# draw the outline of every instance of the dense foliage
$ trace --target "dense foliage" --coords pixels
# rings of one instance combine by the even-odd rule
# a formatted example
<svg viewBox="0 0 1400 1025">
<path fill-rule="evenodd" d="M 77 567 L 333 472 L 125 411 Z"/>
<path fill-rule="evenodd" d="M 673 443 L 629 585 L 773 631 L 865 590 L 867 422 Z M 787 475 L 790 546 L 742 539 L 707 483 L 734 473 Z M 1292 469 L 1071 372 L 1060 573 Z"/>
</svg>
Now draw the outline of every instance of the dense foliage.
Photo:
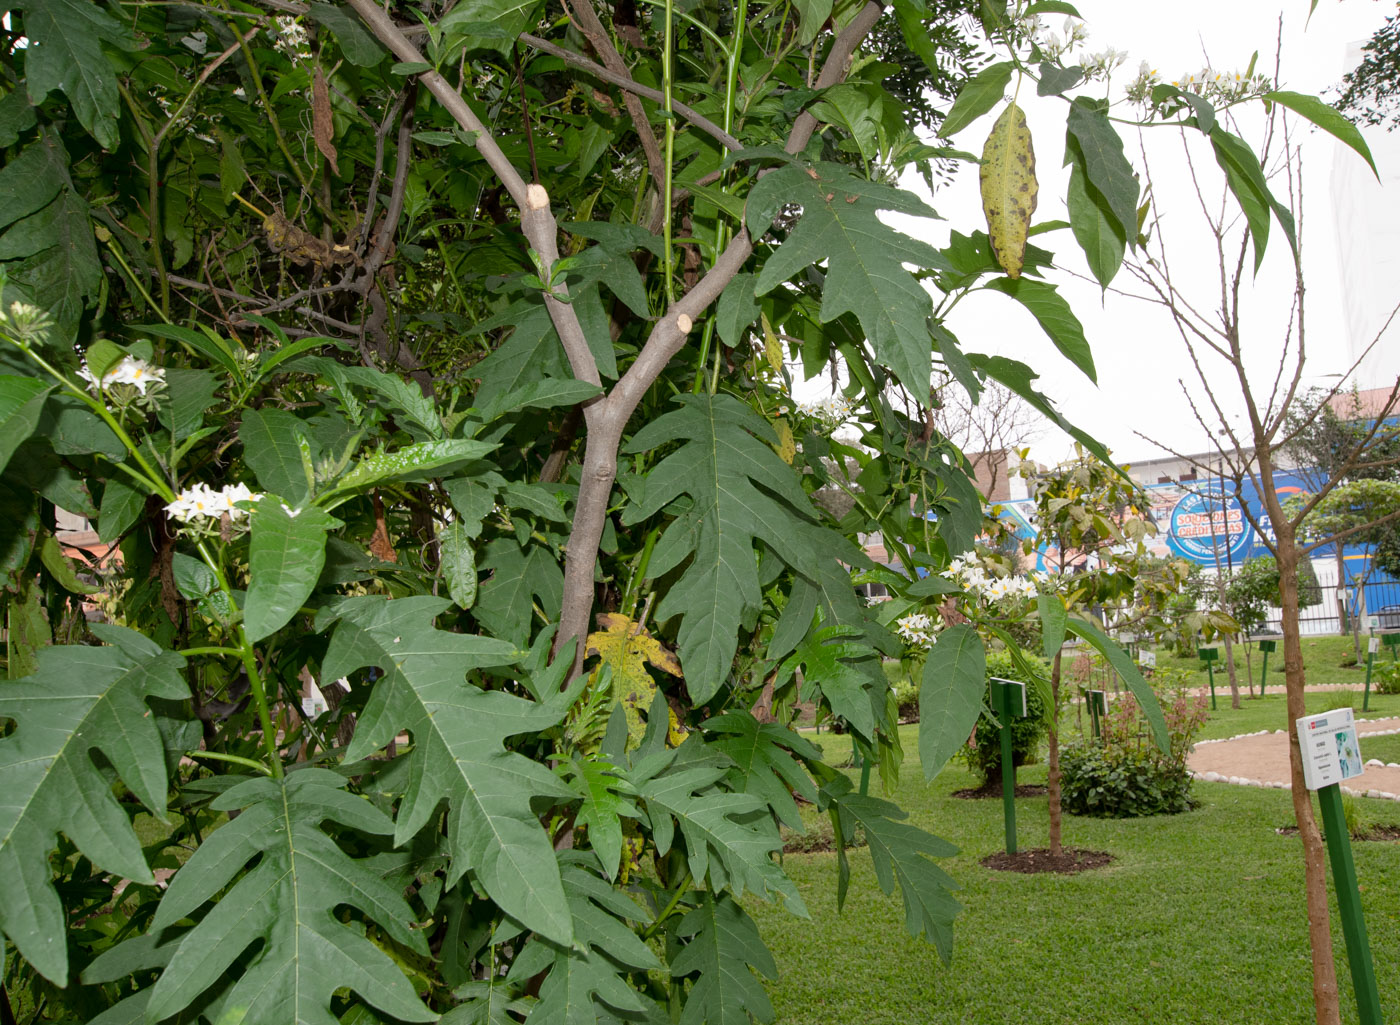
<svg viewBox="0 0 1400 1025">
<path fill-rule="evenodd" d="M 0 474 L 0 581 L 8 638 L 0 710 L 0 925 L 5 943 L 0 1015 L 22 1020 L 152 1021 L 736 1022 L 773 1016 L 759 979 L 776 969 L 743 902 L 749 894 L 807 913 L 778 860 L 779 826 L 802 828 L 799 798 L 833 822 L 840 896 L 850 875 L 845 842 L 861 832 L 882 889 L 901 892 L 908 928 L 949 954 L 956 903 L 936 859 L 951 850 L 835 769 L 790 723 L 799 703 L 846 722 L 860 756 L 890 782 L 902 759 L 882 656 L 901 653 L 887 614 L 940 617 L 921 678 L 921 751 L 932 774 L 967 736 L 982 701 L 986 621 L 968 622 L 972 596 L 940 573 L 980 530 L 984 514 L 965 460 L 926 415 L 933 374 L 974 393 L 995 378 L 1067 428 L 1022 362 L 965 348 L 941 317 L 975 287 L 1028 307 L 1060 350 L 1092 377 L 1092 355 L 1032 236 L 1034 160 L 1023 111 L 1004 96 L 1014 74 L 1067 106 L 1070 229 L 1105 285 L 1134 241 L 1140 190 L 1090 68 L 1067 67 L 1028 7 L 980 2 L 977 31 L 1002 56 L 966 82 L 940 124 L 947 137 L 999 110 L 980 163 L 987 232 L 969 210 L 942 250 L 893 228 L 880 214 L 935 215 L 924 200 L 890 183 L 907 167 L 934 176 L 954 154 L 917 137 L 886 80 L 894 30 L 938 83 L 959 80 L 972 44 L 938 48 L 948 13 L 918 1 L 776 5 L 504 2 L 113 5 L 87 0 L 12 3 L 0 48 Z M 1162 85 L 1141 100 L 1145 117 L 1189 123 L 1222 159 L 1252 159 L 1204 98 Z M 834 418 L 795 414 L 794 370 L 844 381 Z M 1108 637 L 1049 593 L 1036 602 L 1049 638 L 1073 631 L 1113 655 Z M 865 608 L 852 589 L 852 568 L 884 574 L 890 610 Z M 1254 211 L 1269 193 L 1257 167 L 1235 183 Z M 878 571 L 859 544 L 873 535 L 892 563 Z M 825 488 L 852 498 L 839 516 L 813 496 Z"/>
<path fill-rule="evenodd" d="M 1165 752 L 1153 745 L 1133 696 L 1125 694 L 1113 702 L 1102 720 L 1100 737 L 1065 747 L 1061 757 L 1064 808 L 1072 814 L 1118 818 L 1181 813 L 1196 806 L 1191 794 L 1192 779 L 1185 764 L 1195 736 L 1208 717 L 1205 697 L 1181 687 L 1167 692 L 1162 703 L 1170 737 L 1170 748 Z"/>
</svg>

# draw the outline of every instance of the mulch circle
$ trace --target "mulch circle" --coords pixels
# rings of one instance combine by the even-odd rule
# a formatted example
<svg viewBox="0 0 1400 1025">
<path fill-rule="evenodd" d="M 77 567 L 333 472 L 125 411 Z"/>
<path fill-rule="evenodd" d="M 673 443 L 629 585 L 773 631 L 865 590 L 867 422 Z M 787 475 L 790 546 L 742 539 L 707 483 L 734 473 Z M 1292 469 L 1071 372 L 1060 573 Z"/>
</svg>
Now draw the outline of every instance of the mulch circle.
<svg viewBox="0 0 1400 1025">
<path fill-rule="evenodd" d="M 1113 855 L 1106 852 L 1066 847 L 1058 857 L 1052 856 L 1048 848 L 1022 850 L 1015 854 L 997 852 L 982 859 L 980 864 L 992 870 L 1035 874 L 1048 872 L 1059 874 L 1075 874 L 1105 867 L 1115 860 Z"/>
<path fill-rule="evenodd" d="M 983 799 L 1000 799 L 1004 794 L 1001 786 L 998 782 L 995 786 L 987 784 L 974 788 L 967 788 L 954 791 L 951 796 L 958 799 L 978 800 Z M 1018 784 L 1015 788 L 1015 796 L 1019 798 L 1024 797 L 1046 796 L 1048 790 L 1047 786 L 1042 784 Z"/>
</svg>

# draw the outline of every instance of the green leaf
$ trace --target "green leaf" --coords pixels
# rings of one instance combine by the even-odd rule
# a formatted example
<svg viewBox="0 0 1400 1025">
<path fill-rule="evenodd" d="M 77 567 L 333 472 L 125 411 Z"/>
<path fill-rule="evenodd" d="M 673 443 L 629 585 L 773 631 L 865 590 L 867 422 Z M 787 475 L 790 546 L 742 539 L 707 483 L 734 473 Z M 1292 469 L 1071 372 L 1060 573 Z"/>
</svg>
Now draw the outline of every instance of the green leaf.
<svg viewBox="0 0 1400 1025">
<path fill-rule="evenodd" d="M 821 163 L 810 169 L 799 165 L 779 168 L 759 180 L 749 195 L 745 212 L 750 233 L 756 239 L 768 230 L 771 215 L 784 203 L 800 204 L 804 212 L 782 245 L 765 261 L 755 284 L 755 295 L 766 295 L 809 266 L 827 265 L 819 322 L 828 323 L 847 313 L 855 314 L 880 363 L 890 368 L 916 399 L 927 395 L 931 373 L 931 350 L 927 319 L 932 310 L 931 298 L 918 279 L 902 266 L 907 263 L 920 267 L 943 266 L 945 262 L 935 249 L 885 224 L 878 215 L 881 210 L 921 217 L 936 216 L 931 209 L 911 193 L 859 177 L 843 165 Z"/>
<path fill-rule="evenodd" d="M 978 354 L 968 354 L 969 359 L 977 370 L 988 375 L 1008 388 L 1049 419 L 1081 444 L 1104 463 L 1116 467 L 1109 452 L 1102 443 L 1066 420 L 1046 397 L 1033 386 L 1038 376 L 1028 365 L 1003 357 Z M 1126 479 L 1131 479 L 1119 468 L 1118 473 Z"/>
<path fill-rule="evenodd" d="M 853 836 L 855 824 L 860 826 L 866 839 L 879 885 L 886 894 L 891 893 L 895 882 L 899 884 L 906 912 L 906 931 L 913 937 L 924 937 L 935 946 L 945 964 L 951 959 L 953 920 L 962 907 L 952 895 L 958 884 L 929 859 L 957 855 L 956 846 L 902 821 L 907 815 L 893 803 L 852 793 L 850 780 L 843 777 L 823 790 L 837 814 L 843 837 Z M 844 901 L 843 885 L 838 896 Z M 844 865 L 844 847 L 839 855 Z"/>
<path fill-rule="evenodd" d="M 98 524 L 98 537 L 101 542 L 108 543 L 117 539 L 136 522 L 145 506 L 146 496 L 115 475 L 105 483 L 102 494 Z"/>
<path fill-rule="evenodd" d="M 52 533 L 45 533 L 40 549 L 41 562 L 53 577 L 56 583 L 71 594 L 84 596 L 95 589 L 92 585 L 86 584 L 77 576 L 73 561 L 64 554 L 62 545 Z"/>
<path fill-rule="evenodd" d="M 769 901 L 777 894 L 785 898 L 787 910 L 807 918 L 807 911 L 796 888 L 773 859 L 783 844 L 771 816 L 752 814 L 766 807 L 763 801 L 750 794 L 728 793 L 714 789 L 714 784 L 728 773 L 727 762 L 704 751 L 698 742 L 692 741 L 695 753 L 687 759 L 677 758 L 665 772 L 647 778 L 643 760 L 629 777 L 646 806 L 658 852 L 662 857 L 673 847 L 677 826 L 683 839 L 688 866 L 696 883 L 708 879 L 713 892 L 731 888 L 737 900 L 747 889 Z"/>
<path fill-rule="evenodd" d="M 548 973 L 539 987 L 539 1001 L 528 1016 L 532 1025 L 607 1025 L 618 1020 L 615 1011 L 629 1019 L 657 1020 L 649 1014 L 637 987 L 624 978 L 618 966 L 640 972 L 661 970 L 661 962 L 624 921 L 641 923 L 649 917 L 641 907 L 578 863 L 584 856 L 576 855 L 561 870 L 568 910 L 574 922 L 576 941 L 571 949 L 536 938 L 527 944 L 508 974 L 508 981 L 528 982 L 529 977 L 548 965 Z"/>
<path fill-rule="evenodd" d="M 242 380 L 243 368 L 224 340 L 189 328 L 162 324 L 139 324 L 131 326 L 130 330 L 135 333 L 151 335 L 176 341 L 192 352 L 216 362 L 235 380 Z"/>
<path fill-rule="evenodd" d="M 929 575 L 915 581 L 901 591 L 904 595 L 915 597 L 931 596 L 960 593 L 963 589 L 959 584 L 952 580 L 943 576 Z"/>
<path fill-rule="evenodd" d="M 285 626 L 304 604 L 314 588 L 324 564 L 326 532 L 343 524 L 314 505 L 295 510 L 289 509 L 277 495 L 267 494 L 253 506 L 249 555 L 249 586 L 243 611 L 245 628 L 251 641 L 262 640 Z"/>
<path fill-rule="evenodd" d="M 1017 300 L 1030 312 L 1063 355 L 1096 383 L 1096 372 L 1091 351 L 1083 333 L 1082 326 L 1064 298 L 1060 296 L 1055 285 L 1023 277 L 1018 279 L 1000 278 L 989 281 L 985 287 L 1003 293 Z"/>
<path fill-rule="evenodd" d="M 294 507 L 304 506 L 311 496 L 302 456 L 301 444 L 311 445 L 313 465 L 320 458 L 315 445 L 308 435 L 304 424 L 290 412 L 273 407 L 257 410 L 245 410 L 238 433 L 244 448 L 244 459 L 253 470 L 263 491 L 277 495 Z"/>
<path fill-rule="evenodd" d="M 15 591 L 5 602 L 7 678 L 13 680 L 32 675 L 39 669 L 38 654 L 53 644 L 53 633 L 44 606 L 44 594 L 37 579 L 26 575 L 15 584 Z"/>
<path fill-rule="evenodd" d="M 739 903 L 726 894 L 705 893 L 698 906 L 686 913 L 674 930 L 674 938 L 685 943 L 672 959 L 671 975 L 678 978 L 696 974 L 680 1019 L 682 1025 L 749 1025 L 751 1018 L 763 1023 L 771 1022 L 775 1014 L 763 985 L 754 972 L 775 980 L 778 974 L 773 956 L 764 944 L 758 928 Z"/>
<path fill-rule="evenodd" d="M 1269 189 L 1257 156 L 1246 142 L 1217 125 L 1211 134 L 1212 145 L 1218 163 L 1226 173 L 1228 186 L 1239 202 L 1244 213 L 1254 242 L 1256 273 L 1262 261 L 1269 231 L 1269 214 L 1271 209 L 1283 227 L 1293 253 L 1297 253 L 1297 242 L 1292 216 L 1273 196 Z"/>
<path fill-rule="evenodd" d="M 469 51 L 476 49 L 492 49 L 508 57 L 515 39 L 523 32 L 533 27 L 539 15 L 540 0 L 462 0 L 438 23 L 443 41 L 442 49 L 444 56 L 450 56 L 463 46 Z"/>
<path fill-rule="evenodd" d="M 637 819 L 641 817 L 631 797 L 632 787 L 621 777 L 622 769 L 600 756 L 575 754 L 569 762 L 560 765 L 557 771 L 569 781 L 581 799 L 574 821 L 577 827 L 586 827 L 589 845 L 597 856 L 607 878 L 616 879 L 623 852 L 622 817 Z"/>
<path fill-rule="evenodd" d="M 68 981 L 64 912 L 53 886 L 49 856 L 60 830 L 89 858 L 107 872 L 148 884 L 155 883 L 129 819 L 92 756 L 98 751 L 132 793 L 157 817 L 164 818 L 167 778 L 162 743 L 147 698 L 188 699 L 189 691 L 181 676 L 184 659 L 123 627 L 92 623 L 91 630 L 107 643 L 104 647 L 66 646 L 43 649 L 35 675 L 0 686 L 0 718 L 14 720 L 16 729 L 0 741 L 0 777 L 6 781 L 0 796 L 0 928 L 36 970 L 60 987 Z"/>
<path fill-rule="evenodd" d="M 54 386 L 34 378 L 4 375 L 0 377 L 0 472 L 4 469 L 17 447 L 31 436 L 38 425 L 47 396 Z"/>
<path fill-rule="evenodd" d="M 1216 126 L 1216 114 L 1213 105 L 1198 94 L 1166 83 L 1160 83 L 1152 88 L 1152 100 L 1154 104 L 1160 104 L 1167 100 L 1173 100 L 1190 107 L 1194 114 L 1197 128 L 1203 135 L 1210 136 Z"/>
<path fill-rule="evenodd" d="M 679 653 L 691 698 L 698 704 L 708 701 L 726 681 L 733 661 L 741 618 L 762 602 L 754 544 L 761 539 L 789 565 L 812 575 L 818 559 L 801 534 L 812 507 L 794 472 L 770 447 L 776 438 L 767 422 L 730 395 L 679 395 L 679 407 L 646 425 L 628 444 L 627 452 L 651 451 L 678 440 L 682 446 L 659 461 L 645 480 L 645 490 L 623 514 L 624 525 L 641 522 L 685 494 L 694 500 L 690 508 L 666 527 L 654 552 L 650 571 L 655 580 L 688 557 L 693 557 L 682 575 L 666 591 L 655 613 L 661 621 L 680 615 Z"/>
<path fill-rule="evenodd" d="M 147 1020 L 158 1021 L 179 1013 L 225 972 L 234 969 L 235 979 L 207 1015 L 225 1025 L 279 1020 L 332 1025 L 338 1020 L 330 1010 L 333 994 L 345 987 L 392 1017 L 410 1021 L 434 1021 L 438 1017 L 420 1002 L 411 984 L 387 954 L 335 913 L 344 905 L 354 907 L 399 944 L 423 958 L 430 956 L 423 933 L 410 927 L 414 914 L 400 893 L 360 859 L 351 858 L 321 827 L 327 821 L 372 835 L 388 835 L 393 823 L 367 800 L 344 792 L 345 779 L 329 770 L 306 767 L 282 779 L 255 778 L 242 781 L 212 801 L 214 811 L 239 810 L 241 814 L 207 838 L 172 880 L 152 923 L 152 932 L 167 928 L 217 898 L 198 925 L 185 934 L 151 993 Z M 245 957 L 249 945 L 261 944 L 253 958 Z"/>
<path fill-rule="evenodd" d="M 438 540 L 442 572 L 446 580 L 450 597 L 459 608 L 470 609 L 475 602 L 478 586 L 474 549 L 467 529 L 458 520 L 446 526 L 438 535 Z"/>
<path fill-rule="evenodd" d="M 778 679 L 784 681 L 792 677 L 798 667 L 802 669 L 804 698 L 825 699 L 832 712 L 847 722 L 851 728 L 868 742 L 874 742 L 876 724 L 883 706 L 883 677 L 874 648 L 854 639 L 862 635 L 859 626 L 841 624 L 824 627 L 808 635 L 778 669 Z"/>
<path fill-rule="evenodd" d="M 1084 254 L 1091 271 L 1105 289 L 1120 268 L 1126 251 L 1127 234 L 1108 210 L 1107 202 L 1088 180 L 1078 146 L 1067 141 L 1067 156 L 1071 158 L 1071 174 L 1067 192 L 1067 204 L 1070 215 L 1072 233 Z M 1131 229 L 1136 230 L 1136 222 Z"/>
<path fill-rule="evenodd" d="M 1077 617 L 1067 617 L 1065 629 L 1088 642 L 1106 658 L 1112 668 L 1132 692 L 1149 724 L 1158 747 L 1164 753 L 1170 753 L 1170 740 L 1165 719 L 1152 687 L 1142 676 L 1133 659 L 1120 646 L 1097 627 L 1085 620 Z"/>
<path fill-rule="evenodd" d="M 557 559 L 546 549 L 534 546 L 524 551 L 510 539 L 498 539 L 488 544 L 479 565 L 482 570 L 491 572 L 493 576 L 481 583 L 474 613 L 481 624 L 493 635 L 524 647 L 528 645 L 535 617 L 535 604 L 549 616 L 555 615 L 561 604 L 563 596 L 563 575 Z"/>
<path fill-rule="evenodd" d="M 44 208 L 59 194 L 68 178 L 66 156 L 50 137 L 46 136 L 26 147 L 0 170 L 0 227 L 5 227 Z M 10 96 L 23 96 L 17 91 Z"/>
<path fill-rule="evenodd" d="M 385 52 L 373 35 L 359 20 L 346 11 L 327 3 L 312 2 L 307 5 L 310 16 L 334 34 L 346 58 L 353 64 L 360 67 L 372 67 L 381 61 Z"/>
<path fill-rule="evenodd" d="M 1002 101 L 1015 66 L 1010 62 L 998 62 L 988 66 L 966 82 L 960 90 L 954 103 L 938 129 L 938 134 L 945 138 L 951 138 L 974 121 L 993 110 Z"/>
<path fill-rule="evenodd" d="M 166 369 L 165 376 L 168 398 L 158 411 L 158 418 L 162 425 L 172 432 L 173 440 L 178 443 L 191 435 L 202 425 L 205 412 L 217 402 L 216 395 L 221 385 L 214 374 L 206 370 L 196 370 L 174 367 Z"/>
<path fill-rule="evenodd" d="M 721 294 L 716 309 L 716 325 L 721 340 L 730 348 L 738 347 L 750 325 L 759 317 L 760 308 L 754 296 L 755 278 L 749 273 L 737 274 Z"/>
<path fill-rule="evenodd" d="M 608 247 L 600 245 L 586 248 L 581 253 L 569 258 L 567 272 L 570 277 L 580 279 L 577 288 L 581 289 L 596 281 L 603 283 L 635 316 L 646 319 L 651 316 L 645 288 L 641 276 L 631 255 L 615 253 Z"/>
<path fill-rule="evenodd" d="M 115 151 L 119 142 L 118 120 L 121 113 L 116 71 L 102 51 L 102 41 L 123 43 L 129 38 L 125 27 L 96 4 L 85 0 L 27 0 L 24 6 L 24 27 L 28 42 L 25 60 L 25 72 L 30 100 L 37 106 L 53 89 L 61 89 L 68 98 L 80 122 L 106 150 Z"/>
<path fill-rule="evenodd" d="M 345 599 L 325 618 L 337 623 L 323 666 L 323 675 L 331 680 L 366 666 L 376 666 L 386 674 L 376 682 L 345 758 L 353 762 L 385 746 L 406 730 L 415 743 L 406 756 L 407 782 L 395 825 L 395 845 L 402 845 L 428 822 L 444 798 L 449 804 L 446 829 L 451 858 L 448 886 L 470 869 L 481 886 L 507 914 L 558 943 L 570 944 L 573 931 L 552 846 L 531 803 L 532 797 L 572 797 L 543 764 L 503 748 L 507 737 L 548 729 L 562 718 L 563 705 L 539 705 L 505 693 L 483 691 L 465 679 L 471 669 L 512 664 L 525 653 L 497 639 L 438 631 L 431 620 L 450 606 L 446 600 L 419 596 L 389 600 L 376 596 Z"/>
<path fill-rule="evenodd" d="M 794 5 L 800 15 L 800 29 L 798 40 L 800 46 L 808 46 L 816 39 L 832 12 L 833 0 L 795 0 Z"/>
<path fill-rule="evenodd" d="M 1042 632 L 1042 649 L 1046 660 L 1053 660 L 1063 646 L 1066 632 L 1067 612 L 1063 599 L 1056 595 L 1039 594 L 1037 598 L 1037 606 Z"/>
<path fill-rule="evenodd" d="M 749 711 L 734 711 L 705 721 L 701 726 L 710 733 L 718 735 L 708 746 L 729 756 L 733 763 L 728 773 L 728 782 L 735 792 L 752 794 L 762 799 L 788 828 L 803 832 L 804 827 L 794 794 L 813 804 L 818 800 L 817 788 L 811 777 L 792 754 L 816 761 L 821 761 L 821 752 L 800 735 L 777 723 L 758 721 Z"/>
<path fill-rule="evenodd" d="M 44 409 L 36 434 L 48 440 L 54 452 L 60 455 L 82 455 L 98 452 L 112 462 L 122 462 L 128 454 L 125 446 L 110 428 L 85 404 L 75 397 L 61 393 L 51 395 Z"/>
<path fill-rule="evenodd" d="M 1277 103 L 1293 111 L 1338 139 L 1356 152 L 1365 160 L 1379 180 L 1379 174 L 1368 146 L 1354 123 L 1317 97 L 1290 91 L 1272 91 L 1263 95 L 1263 100 Z"/>
<path fill-rule="evenodd" d="M 15 89 L 0 99 L 0 148 L 8 148 L 17 142 L 21 134 L 34 127 L 37 122 L 36 108 L 31 105 L 24 90 Z"/>
<path fill-rule="evenodd" d="M 1087 180 L 1105 200 L 1109 211 L 1127 238 L 1135 238 L 1139 183 L 1123 151 L 1123 143 L 1105 113 L 1089 99 L 1080 97 L 1071 104 L 1067 119 L 1067 134 L 1077 142 Z"/>
<path fill-rule="evenodd" d="M 559 378 L 546 378 L 523 386 L 507 394 L 498 394 L 486 396 L 479 410 L 481 419 L 485 423 L 489 423 L 509 413 L 530 408 L 548 409 L 563 406 L 573 406 L 601 394 L 601 388 L 580 380 Z"/>
<path fill-rule="evenodd" d="M 1082 69 L 1078 67 L 1062 67 L 1047 61 L 1040 64 L 1038 68 L 1039 80 L 1036 93 L 1041 96 L 1061 95 L 1067 90 L 1079 84 L 1084 77 Z"/>
<path fill-rule="evenodd" d="M 1029 15 L 1053 14 L 1061 14 L 1084 20 L 1082 16 L 1073 5 L 1063 0 L 1038 0 L 1027 6 L 1025 13 Z"/>
<path fill-rule="evenodd" d="M 62 348 L 74 339 L 88 300 L 96 298 L 101 287 L 103 272 L 90 224 L 88 204 L 71 189 L 64 189 L 59 196 L 38 212 L 15 223 L 0 239 L 0 261 L 17 260 L 8 269 L 10 287 L 18 286 L 27 292 L 28 301 L 48 312 L 56 323 L 49 343 Z"/>
<path fill-rule="evenodd" d="M 539 304 L 532 304 L 524 307 L 509 338 L 484 359 L 472 367 L 470 374 L 481 381 L 478 395 L 507 394 L 546 377 L 572 379 L 572 375 L 565 363 L 562 349 L 547 311 Z"/>
<path fill-rule="evenodd" d="M 359 460 L 343 475 L 334 482 L 331 492 L 360 492 L 387 481 L 421 481 L 444 475 L 438 471 L 455 469 L 459 464 L 479 458 L 495 449 L 495 444 L 466 439 L 444 439 L 413 444 L 391 452 L 375 452 Z"/>
<path fill-rule="evenodd" d="M 925 778 L 932 780 L 968 738 L 980 714 L 986 678 L 985 647 L 976 629 L 964 624 L 949 627 L 939 634 L 925 661 L 919 698 L 919 750 Z"/>
</svg>

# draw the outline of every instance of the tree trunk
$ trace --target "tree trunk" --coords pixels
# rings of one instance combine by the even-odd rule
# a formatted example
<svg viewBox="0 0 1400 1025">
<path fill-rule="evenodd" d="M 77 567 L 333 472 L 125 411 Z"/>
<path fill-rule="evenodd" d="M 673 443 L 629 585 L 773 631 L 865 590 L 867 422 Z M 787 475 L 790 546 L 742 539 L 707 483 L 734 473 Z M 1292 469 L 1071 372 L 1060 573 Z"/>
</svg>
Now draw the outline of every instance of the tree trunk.
<svg viewBox="0 0 1400 1025">
<path fill-rule="evenodd" d="M 1051 679 L 1052 705 L 1048 732 L 1049 742 L 1047 792 L 1049 815 L 1049 847 L 1051 855 L 1057 857 L 1062 854 L 1062 821 L 1058 731 L 1058 719 L 1061 673 L 1061 654 L 1057 651 L 1053 661 Z"/>
<path fill-rule="evenodd" d="M 1241 702 L 1236 668 L 1234 660 L 1232 635 L 1226 634 L 1224 640 L 1225 661 L 1228 677 L 1228 681 L 1231 693 L 1231 708 L 1236 709 L 1241 708 Z"/>
<path fill-rule="evenodd" d="M 1301 651 L 1297 570 L 1299 560 L 1294 527 L 1289 523 L 1274 492 L 1271 460 L 1261 452 L 1262 490 L 1267 510 L 1275 526 L 1277 539 L 1276 559 L 1279 571 L 1281 595 L 1281 624 L 1283 633 L 1292 799 L 1303 848 L 1305 893 L 1312 963 L 1316 1025 L 1340 1025 L 1340 1010 L 1326 886 L 1326 860 L 1323 840 L 1313 813 L 1311 793 L 1305 786 L 1301 753 L 1295 721 L 1306 715 L 1304 693 L 1305 675 Z"/>
</svg>

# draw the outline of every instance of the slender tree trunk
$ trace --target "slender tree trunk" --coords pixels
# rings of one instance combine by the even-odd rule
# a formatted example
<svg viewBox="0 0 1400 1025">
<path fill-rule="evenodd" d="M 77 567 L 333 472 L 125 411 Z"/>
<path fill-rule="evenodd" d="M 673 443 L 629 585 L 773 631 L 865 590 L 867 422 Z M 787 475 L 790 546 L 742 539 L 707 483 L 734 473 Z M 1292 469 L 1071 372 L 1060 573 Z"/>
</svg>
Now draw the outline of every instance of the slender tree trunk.
<svg viewBox="0 0 1400 1025">
<path fill-rule="evenodd" d="M 1227 669 L 1228 681 L 1231 693 L 1231 708 L 1236 709 L 1241 708 L 1241 701 L 1233 650 L 1233 642 L 1232 635 L 1226 634 L 1224 638 L 1225 663 Z"/>
<path fill-rule="evenodd" d="M 1058 718 L 1061 675 L 1061 655 L 1058 651 L 1054 657 L 1051 676 L 1052 705 L 1048 731 L 1049 741 L 1047 793 L 1049 813 L 1049 848 L 1052 856 L 1062 855 L 1062 828 L 1061 791 L 1058 734 Z"/>
<path fill-rule="evenodd" d="M 1305 786 L 1301 753 L 1295 721 L 1306 715 L 1304 692 L 1305 675 L 1301 651 L 1299 620 L 1298 572 L 1299 557 L 1295 532 L 1274 492 L 1271 454 L 1265 449 L 1260 452 L 1262 490 L 1266 508 L 1275 527 L 1277 542 L 1276 559 L 1279 571 L 1281 595 L 1281 624 L 1283 633 L 1292 799 L 1303 848 L 1305 895 L 1312 963 L 1316 1025 L 1340 1025 L 1340 1010 L 1326 884 L 1326 860 L 1324 843 L 1313 812 L 1311 793 Z"/>
</svg>

